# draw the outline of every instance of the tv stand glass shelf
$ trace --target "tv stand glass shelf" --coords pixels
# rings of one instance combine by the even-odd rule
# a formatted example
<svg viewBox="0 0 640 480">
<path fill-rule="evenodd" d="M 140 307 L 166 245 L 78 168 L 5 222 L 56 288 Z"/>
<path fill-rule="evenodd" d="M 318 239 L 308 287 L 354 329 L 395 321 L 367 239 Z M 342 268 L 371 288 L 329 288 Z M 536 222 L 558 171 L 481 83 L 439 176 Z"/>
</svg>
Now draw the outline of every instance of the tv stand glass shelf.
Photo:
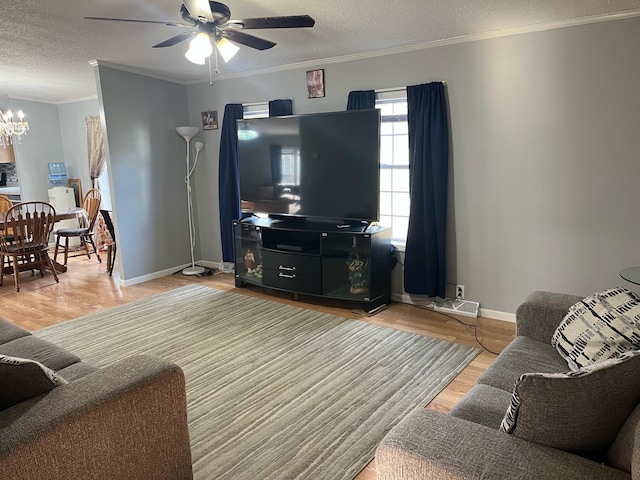
<svg viewBox="0 0 640 480">
<path fill-rule="evenodd" d="M 391 229 L 364 222 L 306 220 L 302 218 L 265 218 L 252 216 L 234 221 L 235 284 L 239 287 L 248 284 L 256 285 L 289 292 L 357 302 L 367 311 L 372 311 L 391 302 Z"/>
</svg>

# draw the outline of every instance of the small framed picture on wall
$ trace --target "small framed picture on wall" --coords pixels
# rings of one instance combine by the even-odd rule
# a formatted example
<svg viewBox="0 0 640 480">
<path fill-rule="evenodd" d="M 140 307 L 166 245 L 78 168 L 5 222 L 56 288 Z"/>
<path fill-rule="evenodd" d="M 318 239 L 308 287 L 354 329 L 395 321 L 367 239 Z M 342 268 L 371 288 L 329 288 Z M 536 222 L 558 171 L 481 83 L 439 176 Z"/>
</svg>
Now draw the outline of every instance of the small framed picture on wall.
<svg viewBox="0 0 640 480">
<path fill-rule="evenodd" d="M 325 88 L 324 73 L 324 69 L 315 69 L 317 70 L 306 71 L 306 80 L 308 91 L 308 98 L 321 98 L 325 97 Z"/>
<path fill-rule="evenodd" d="M 214 130 L 218 129 L 218 124 L 217 111 L 207 111 L 201 113 L 202 117 L 203 130 Z"/>
</svg>

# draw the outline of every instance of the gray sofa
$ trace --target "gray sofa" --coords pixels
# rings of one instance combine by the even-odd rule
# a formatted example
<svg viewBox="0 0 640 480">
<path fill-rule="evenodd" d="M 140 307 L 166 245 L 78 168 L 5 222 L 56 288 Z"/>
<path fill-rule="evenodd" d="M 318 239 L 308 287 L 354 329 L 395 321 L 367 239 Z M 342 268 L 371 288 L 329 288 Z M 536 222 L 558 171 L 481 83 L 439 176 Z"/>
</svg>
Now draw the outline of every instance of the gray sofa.
<svg viewBox="0 0 640 480">
<path fill-rule="evenodd" d="M 546 292 L 534 292 L 516 311 L 516 337 L 479 378 L 477 383 L 447 415 L 428 409 L 416 409 L 389 432 L 377 449 L 376 462 L 379 480 L 514 479 L 566 479 L 587 480 L 640 479 L 640 388 L 640 356 L 632 352 L 633 357 L 618 364 L 582 374 L 559 375 L 568 370 L 567 363 L 551 344 L 552 335 L 572 305 L 583 297 Z M 514 386 L 518 380 L 517 419 L 514 429 L 504 431 L 506 413 L 514 401 Z M 535 371 L 522 380 L 521 375 Z"/>
<path fill-rule="evenodd" d="M 25 378 L 12 373 L 11 368 L 4 368 L 0 381 L 0 398 L 5 406 L 0 411 L 0 477 L 4 480 L 62 479 L 67 480 L 83 479 L 172 480 L 192 478 L 191 453 L 188 433 L 184 374 L 178 365 L 153 357 L 141 355 L 124 359 L 105 368 L 97 369 L 56 345 L 31 335 L 28 331 L 0 318 L 0 355 L 35 360 L 56 372 L 56 377 L 65 379 L 68 383 L 53 387 L 49 391 L 9 406 L 12 394 L 8 386 L 11 381 L 17 391 L 28 390 Z"/>
</svg>

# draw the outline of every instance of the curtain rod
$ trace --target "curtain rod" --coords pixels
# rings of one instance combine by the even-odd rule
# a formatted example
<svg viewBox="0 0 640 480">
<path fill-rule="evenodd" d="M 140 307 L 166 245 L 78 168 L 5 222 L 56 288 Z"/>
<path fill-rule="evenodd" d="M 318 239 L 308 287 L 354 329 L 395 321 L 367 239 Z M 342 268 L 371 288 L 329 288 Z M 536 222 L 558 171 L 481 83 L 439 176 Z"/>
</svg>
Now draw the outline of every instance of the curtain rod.
<svg viewBox="0 0 640 480">
<path fill-rule="evenodd" d="M 383 93 L 399 91 L 402 91 L 406 89 L 406 87 L 391 87 L 389 88 L 375 89 L 374 88 L 375 92 Z M 446 81 L 441 81 L 438 83 L 443 83 L 441 84 L 446 85 Z M 434 81 L 437 82 L 439 81 Z"/>
</svg>

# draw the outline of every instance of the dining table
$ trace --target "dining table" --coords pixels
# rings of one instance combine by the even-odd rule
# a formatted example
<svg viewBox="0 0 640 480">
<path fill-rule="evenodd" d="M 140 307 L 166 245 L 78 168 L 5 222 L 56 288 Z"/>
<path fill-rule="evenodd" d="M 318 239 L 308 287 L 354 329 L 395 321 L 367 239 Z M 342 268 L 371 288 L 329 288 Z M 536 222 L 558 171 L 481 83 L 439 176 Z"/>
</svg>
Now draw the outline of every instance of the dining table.
<svg viewBox="0 0 640 480">
<path fill-rule="evenodd" d="M 55 216 L 55 222 L 66 220 L 70 220 L 77 219 L 80 223 L 88 221 L 88 216 L 86 211 L 81 207 L 74 207 L 70 209 L 65 211 L 56 211 Z M 67 272 L 67 266 L 64 265 L 52 259 L 53 265 L 57 272 L 62 273 Z M 4 220 L 6 212 L 0 212 L 0 230 L 4 230 L 5 223 Z"/>
</svg>

